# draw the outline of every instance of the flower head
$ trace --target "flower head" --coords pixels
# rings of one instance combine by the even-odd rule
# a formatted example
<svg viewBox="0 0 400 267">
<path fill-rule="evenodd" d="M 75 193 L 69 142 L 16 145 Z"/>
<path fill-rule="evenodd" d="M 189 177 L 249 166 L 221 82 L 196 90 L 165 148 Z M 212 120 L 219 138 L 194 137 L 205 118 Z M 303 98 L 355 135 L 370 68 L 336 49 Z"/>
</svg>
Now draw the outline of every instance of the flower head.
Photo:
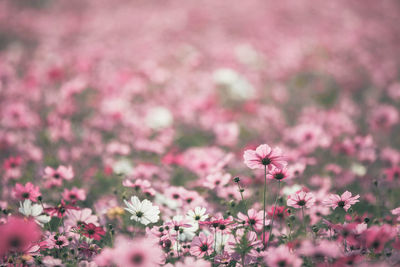
<svg viewBox="0 0 400 267">
<path fill-rule="evenodd" d="M 28 199 L 27 199 L 22 203 L 20 203 L 20 205 L 19 212 L 23 214 L 24 216 L 28 217 L 32 217 L 35 221 L 37 223 L 42 226 L 44 223 L 48 223 L 51 219 L 49 215 L 43 214 L 43 209 L 42 205 L 38 204 L 33 204 L 32 206 L 32 202 Z"/>
<path fill-rule="evenodd" d="M 267 175 L 267 178 L 272 179 L 274 179 L 280 181 L 285 179 L 289 177 L 289 173 L 285 166 L 284 168 L 281 169 L 277 168 L 272 169 Z"/>
<path fill-rule="evenodd" d="M 124 201 L 127 206 L 126 210 L 132 214 L 132 215 L 130 219 L 133 220 L 137 221 L 145 225 L 146 225 L 150 223 L 156 223 L 159 219 L 159 215 L 160 211 L 158 207 L 159 206 L 153 206 L 151 202 L 150 201 L 146 199 L 142 201 L 140 201 L 138 197 L 134 196 L 131 197 L 131 202 L 129 202 L 125 200 Z"/>
<path fill-rule="evenodd" d="M 287 205 L 296 208 L 302 208 L 304 207 L 309 208 L 313 206 L 315 202 L 315 197 L 313 193 L 309 192 L 300 191 L 288 196 Z"/>
<path fill-rule="evenodd" d="M 208 214 L 206 214 L 206 208 L 202 207 L 197 207 L 193 210 L 189 210 L 187 213 L 187 216 L 192 219 L 192 220 L 197 222 L 199 221 L 203 221 L 207 219 L 208 218 Z"/>
<path fill-rule="evenodd" d="M 207 236 L 203 233 L 200 233 L 200 235 L 193 238 L 190 249 L 190 254 L 197 257 L 202 257 L 207 254 L 207 255 L 211 253 L 213 249 L 213 236 L 211 235 Z"/>
<path fill-rule="evenodd" d="M 274 168 L 281 169 L 287 165 L 287 161 L 285 159 L 282 155 L 282 152 L 280 148 L 272 148 L 266 144 L 264 144 L 257 147 L 256 150 L 246 150 L 243 155 L 244 159 L 244 163 L 251 169 L 264 169 L 265 166 L 270 170 Z"/>
<path fill-rule="evenodd" d="M 360 201 L 357 199 L 361 196 L 357 195 L 353 197 L 351 192 L 347 191 L 345 191 L 341 196 L 334 194 L 330 195 L 328 199 L 323 202 L 326 206 L 331 207 L 334 209 L 338 207 L 345 209 L 346 212 L 351 206 L 352 205 Z"/>
<path fill-rule="evenodd" d="M 267 252 L 265 253 L 264 258 L 265 262 L 271 267 L 279 267 L 283 266 L 294 267 L 300 267 L 302 264 L 302 259 L 299 257 L 290 252 L 289 248 L 284 245 L 282 245 L 276 248 L 269 248 Z"/>
<path fill-rule="evenodd" d="M 106 232 L 104 231 L 102 227 L 99 227 L 95 225 L 92 223 L 87 224 L 85 223 L 81 223 L 80 228 L 80 233 L 89 238 L 92 238 L 96 240 L 100 240 L 102 235 L 103 236 L 104 236 Z"/>
<path fill-rule="evenodd" d="M 258 211 L 258 213 L 255 209 L 252 209 L 248 210 L 248 215 L 243 214 L 240 212 L 237 214 L 238 218 L 248 225 L 253 227 L 258 230 L 261 230 L 263 226 L 263 211 Z"/>
<path fill-rule="evenodd" d="M 13 216 L 8 219 L 6 224 L 0 226 L 0 257 L 9 254 L 7 253 L 23 252 L 27 250 L 31 246 L 33 242 L 39 241 L 41 234 L 40 229 L 36 223 L 32 220 L 28 220 Z"/>
<path fill-rule="evenodd" d="M 31 182 L 29 182 L 24 185 L 23 185 L 19 183 L 16 184 L 12 192 L 14 198 L 20 200 L 30 199 L 32 202 L 36 202 L 38 197 L 41 195 L 40 190 L 38 186 L 34 186 Z"/>
</svg>

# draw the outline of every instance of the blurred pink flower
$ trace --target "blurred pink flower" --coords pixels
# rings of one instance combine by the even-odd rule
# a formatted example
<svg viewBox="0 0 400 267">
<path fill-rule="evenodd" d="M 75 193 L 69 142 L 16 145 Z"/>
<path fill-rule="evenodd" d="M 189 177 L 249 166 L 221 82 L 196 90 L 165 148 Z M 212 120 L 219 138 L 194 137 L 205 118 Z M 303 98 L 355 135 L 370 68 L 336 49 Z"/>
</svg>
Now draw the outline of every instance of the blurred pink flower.
<svg viewBox="0 0 400 267">
<path fill-rule="evenodd" d="M 41 232 L 39 227 L 33 220 L 29 220 L 21 218 L 15 216 L 11 216 L 4 225 L 0 225 L 0 256 L 4 256 L 10 253 L 20 253 L 25 251 L 29 249 L 33 243 L 39 241 L 41 236 Z"/>
<path fill-rule="evenodd" d="M 276 248 L 272 247 L 267 250 L 264 255 L 264 260 L 267 264 L 270 267 L 280 267 L 284 266 L 291 267 L 300 267 L 302 264 L 303 260 L 292 252 L 291 253 L 288 247 L 284 245 L 282 245 Z"/>
</svg>

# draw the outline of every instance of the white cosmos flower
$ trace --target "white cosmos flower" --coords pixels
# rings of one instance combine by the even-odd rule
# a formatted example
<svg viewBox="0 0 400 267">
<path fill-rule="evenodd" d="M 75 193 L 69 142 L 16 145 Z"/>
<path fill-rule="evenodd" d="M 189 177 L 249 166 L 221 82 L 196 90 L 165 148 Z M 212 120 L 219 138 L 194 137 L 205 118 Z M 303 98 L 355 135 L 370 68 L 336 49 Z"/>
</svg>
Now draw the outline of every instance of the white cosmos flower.
<svg viewBox="0 0 400 267">
<path fill-rule="evenodd" d="M 160 211 L 158 206 L 153 206 L 151 202 L 150 201 L 146 199 L 142 201 L 140 201 L 138 197 L 134 196 L 131 197 L 131 202 L 129 202 L 125 200 L 124 201 L 127 206 L 126 210 L 132 214 L 131 218 L 129 219 L 137 221 L 145 225 L 149 224 L 150 223 L 156 223 L 159 219 L 159 215 Z"/>
<path fill-rule="evenodd" d="M 38 204 L 32 204 L 31 200 L 27 199 L 22 204 L 20 201 L 20 205 L 19 212 L 21 213 L 25 216 L 28 217 L 32 217 L 35 221 L 37 223 L 42 227 L 44 223 L 48 223 L 50 221 L 51 217 L 47 215 L 42 214 L 43 210 L 43 209 L 42 205 Z"/>
<path fill-rule="evenodd" d="M 206 214 L 206 208 L 202 207 L 197 207 L 193 210 L 189 210 L 187 213 L 187 216 L 192 220 L 197 222 L 206 220 L 208 218 L 208 214 Z"/>
</svg>

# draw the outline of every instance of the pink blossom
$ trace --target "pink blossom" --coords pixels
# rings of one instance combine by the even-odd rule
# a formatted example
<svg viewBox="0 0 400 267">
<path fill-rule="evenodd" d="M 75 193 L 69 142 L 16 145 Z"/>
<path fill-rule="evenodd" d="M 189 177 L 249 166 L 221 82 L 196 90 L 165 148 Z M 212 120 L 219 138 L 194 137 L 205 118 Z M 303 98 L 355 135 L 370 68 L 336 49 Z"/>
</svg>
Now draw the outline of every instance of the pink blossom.
<svg viewBox="0 0 400 267">
<path fill-rule="evenodd" d="M 71 190 L 65 189 L 62 195 L 63 198 L 68 201 L 75 202 L 78 200 L 83 201 L 86 199 L 86 193 L 84 189 L 80 189 L 76 187 L 73 187 Z"/>
<path fill-rule="evenodd" d="M 259 211 L 258 213 L 255 209 L 249 209 L 247 213 L 248 215 L 248 216 L 239 212 L 237 216 L 237 217 L 248 225 L 253 227 L 257 230 L 261 230 L 263 226 L 263 211 Z M 268 224 L 268 222 L 265 223 Z"/>
<path fill-rule="evenodd" d="M 213 236 L 211 235 L 206 236 L 204 233 L 200 233 L 200 235 L 193 238 L 193 240 L 191 243 L 190 254 L 197 257 L 202 257 L 205 255 L 210 255 L 213 250 L 213 245 L 214 241 L 213 240 Z"/>
<path fill-rule="evenodd" d="M 276 248 L 270 248 L 265 252 L 264 257 L 265 262 L 271 267 L 279 267 L 283 266 L 294 267 L 300 267 L 302 264 L 302 259 L 298 256 L 293 253 L 290 252 L 288 247 L 283 245 L 280 246 Z"/>
<path fill-rule="evenodd" d="M 41 196 L 40 190 L 38 186 L 34 186 L 31 182 L 29 182 L 25 184 L 25 186 L 19 183 L 17 183 L 12 192 L 14 198 L 22 201 L 26 199 L 30 199 L 33 202 L 37 202 L 37 198 L 40 196 Z"/>
<path fill-rule="evenodd" d="M 256 150 L 246 150 L 243 156 L 244 162 L 249 168 L 254 169 L 263 169 L 267 166 L 270 171 L 274 167 L 281 169 L 288 164 L 285 159 L 282 155 L 281 148 L 275 148 L 273 149 L 266 144 L 264 144 L 257 147 Z"/>
<path fill-rule="evenodd" d="M 287 205 L 296 208 L 301 208 L 306 207 L 304 208 L 309 208 L 313 206 L 315 202 L 315 197 L 313 193 L 309 192 L 300 191 L 288 196 L 287 203 Z"/>
<path fill-rule="evenodd" d="M 14 216 L 8 218 L 6 223 L 0 226 L 0 255 L 3 256 L 7 255 L 9 253 L 19 253 L 23 252 L 27 250 L 31 247 L 33 243 L 39 241 L 41 234 L 40 228 L 38 226 L 33 220 L 28 220 Z"/>
<path fill-rule="evenodd" d="M 357 199 L 361 196 L 357 195 L 352 197 L 352 193 L 348 191 L 345 191 L 341 196 L 334 194 L 330 195 L 323 203 L 325 205 L 334 209 L 338 207 L 344 208 L 346 212 L 352 205 L 360 201 Z"/>
</svg>

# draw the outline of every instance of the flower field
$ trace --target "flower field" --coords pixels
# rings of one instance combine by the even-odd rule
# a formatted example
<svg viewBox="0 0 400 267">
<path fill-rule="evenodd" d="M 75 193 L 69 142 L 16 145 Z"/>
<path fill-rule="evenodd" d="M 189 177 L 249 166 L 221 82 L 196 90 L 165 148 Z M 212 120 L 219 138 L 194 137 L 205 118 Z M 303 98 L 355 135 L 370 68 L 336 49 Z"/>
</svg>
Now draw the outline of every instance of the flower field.
<svg viewBox="0 0 400 267">
<path fill-rule="evenodd" d="M 285 267 L 400 266 L 400 3 L 396 0 L 275 1 L 179 0 L 2 0 L 0 7 L 0 266 L 103 266 L 230 267 L 250 266 Z"/>
</svg>

